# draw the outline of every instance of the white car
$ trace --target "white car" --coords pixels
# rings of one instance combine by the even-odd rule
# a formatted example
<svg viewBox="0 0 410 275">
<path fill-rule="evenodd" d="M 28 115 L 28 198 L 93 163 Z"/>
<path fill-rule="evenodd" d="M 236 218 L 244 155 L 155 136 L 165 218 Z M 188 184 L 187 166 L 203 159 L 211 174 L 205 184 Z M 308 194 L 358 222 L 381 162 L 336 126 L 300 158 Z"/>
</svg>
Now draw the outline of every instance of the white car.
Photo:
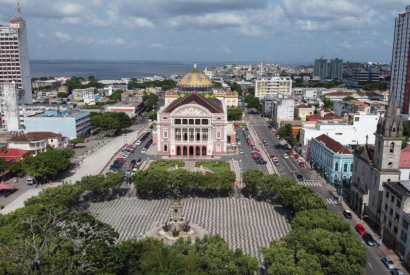
<svg viewBox="0 0 410 275">
<path fill-rule="evenodd" d="M 296 159 L 298 163 L 303 163 L 304 162 L 301 158 L 297 158 L 299 159 Z"/>
<path fill-rule="evenodd" d="M 239 152 L 242 156 L 244 153 L 241 149 Z"/>
<path fill-rule="evenodd" d="M 139 139 L 136 143 L 137 147 L 139 145 L 141 145 L 142 141 L 140 140 Z"/>
<path fill-rule="evenodd" d="M 138 171 L 138 168 L 136 167 L 132 169 L 132 173 L 133 171 L 134 173 Z"/>
<path fill-rule="evenodd" d="M 282 156 L 286 159 L 288 159 L 290 157 L 286 154 L 285 154 Z"/>
<path fill-rule="evenodd" d="M 236 143 L 239 145 L 241 145 L 241 142 L 239 141 Z"/>
<path fill-rule="evenodd" d="M 276 157 L 271 160 L 274 162 L 278 162 L 278 159 Z"/>
<path fill-rule="evenodd" d="M 141 151 L 141 153 L 146 153 L 146 149 L 144 147 Z"/>
</svg>

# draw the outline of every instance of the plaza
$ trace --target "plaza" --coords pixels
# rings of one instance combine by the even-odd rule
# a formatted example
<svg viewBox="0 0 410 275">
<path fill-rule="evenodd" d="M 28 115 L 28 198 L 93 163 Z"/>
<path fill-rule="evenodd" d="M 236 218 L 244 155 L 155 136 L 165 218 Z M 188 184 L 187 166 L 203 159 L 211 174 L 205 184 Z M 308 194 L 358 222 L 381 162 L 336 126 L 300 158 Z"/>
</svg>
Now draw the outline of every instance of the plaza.
<svg viewBox="0 0 410 275">
<path fill-rule="evenodd" d="M 254 200 L 221 198 L 214 199 L 196 198 L 182 200 L 182 214 L 189 220 L 206 230 L 211 235 L 220 234 L 228 243 L 231 248 L 240 248 L 247 254 L 258 257 L 260 262 L 262 258 L 260 248 L 269 246 L 270 242 L 285 236 L 290 230 L 290 225 L 285 211 L 281 205 L 275 205 L 264 202 L 258 202 Z M 128 199 L 120 199 L 112 201 L 91 204 L 88 211 L 99 220 L 110 225 L 120 234 L 119 240 L 132 239 L 142 239 L 148 231 L 155 227 L 163 225 L 168 216 L 172 200 L 168 199 L 160 200 L 143 200 L 133 197 Z"/>
</svg>

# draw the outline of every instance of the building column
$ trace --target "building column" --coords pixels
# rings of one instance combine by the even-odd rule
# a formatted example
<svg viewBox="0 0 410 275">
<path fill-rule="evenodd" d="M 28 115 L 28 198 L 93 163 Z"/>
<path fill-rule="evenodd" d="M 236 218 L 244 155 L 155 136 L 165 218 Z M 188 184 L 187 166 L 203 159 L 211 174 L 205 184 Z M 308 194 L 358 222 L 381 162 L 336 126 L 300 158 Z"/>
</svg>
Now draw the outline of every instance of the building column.
<svg viewBox="0 0 410 275">
<path fill-rule="evenodd" d="M 202 144 L 203 138 L 203 132 L 201 127 L 200 132 L 200 141 Z"/>
</svg>

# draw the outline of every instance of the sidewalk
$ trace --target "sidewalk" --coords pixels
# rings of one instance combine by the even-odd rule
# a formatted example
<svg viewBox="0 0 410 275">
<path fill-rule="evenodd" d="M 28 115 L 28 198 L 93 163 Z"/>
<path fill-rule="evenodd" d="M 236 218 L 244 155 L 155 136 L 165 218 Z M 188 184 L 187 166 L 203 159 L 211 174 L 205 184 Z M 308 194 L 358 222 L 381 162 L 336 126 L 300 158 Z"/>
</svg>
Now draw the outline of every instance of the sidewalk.
<svg viewBox="0 0 410 275">
<path fill-rule="evenodd" d="M 113 156 L 124 144 L 124 139 L 135 142 L 137 131 L 117 137 L 87 157 L 82 161 L 80 161 L 80 167 L 74 171 L 68 171 L 61 175 L 58 180 L 50 184 L 46 184 L 34 189 L 30 189 L 23 193 L 17 198 L 0 211 L 1 214 L 6 214 L 24 206 L 24 201 L 34 196 L 38 195 L 41 190 L 47 188 L 61 185 L 63 180 L 70 183 L 74 183 L 80 180 L 83 176 L 90 175 L 96 175 L 100 173 Z M 133 125 L 134 129 L 142 127 L 144 125 Z"/>
</svg>

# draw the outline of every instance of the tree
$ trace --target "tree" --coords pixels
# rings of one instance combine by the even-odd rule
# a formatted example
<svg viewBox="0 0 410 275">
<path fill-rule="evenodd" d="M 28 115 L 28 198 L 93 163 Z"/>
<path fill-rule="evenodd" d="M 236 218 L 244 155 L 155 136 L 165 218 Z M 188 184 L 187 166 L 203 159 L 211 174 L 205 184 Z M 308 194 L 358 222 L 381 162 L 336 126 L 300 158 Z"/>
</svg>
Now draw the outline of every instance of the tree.
<svg viewBox="0 0 410 275">
<path fill-rule="evenodd" d="M 242 108 L 238 107 L 228 107 L 227 114 L 228 120 L 241 120 L 243 115 L 243 112 Z"/>
<path fill-rule="evenodd" d="M 251 197 L 255 189 L 259 184 L 263 176 L 263 172 L 259 170 L 249 169 L 243 173 L 243 180 L 245 184 L 247 189 L 249 192 L 249 193 Z"/>
<path fill-rule="evenodd" d="M 254 87 L 250 87 L 247 89 L 248 93 L 249 94 L 250 94 L 254 96 L 255 94 L 255 88 Z"/>
<path fill-rule="evenodd" d="M 155 94 L 152 93 L 148 95 L 147 94 L 144 103 L 144 105 L 147 110 L 147 111 L 151 111 L 154 107 L 154 105 L 156 105 L 158 100 L 158 96 Z"/>
<path fill-rule="evenodd" d="M 63 92 L 59 92 L 58 94 L 57 92 L 57 97 L 60 98 L 67 98 L 68 95 L 67 94 Z"/>
<path fill-rule="evenodd" d="M 93 113 L 92 111 L 91 116 L 91 125 L 95 127 L 101 127 L 101 129 L 105 131 L 108 130 L 114 130 L 118 131 L 122 129 L 130 127 L 133 123 L 130 117 L 126 114 L 122 112 L 113 112 L 97 113 Z"/>
<path fill-rule="evenodd" d="M 108 186 L 104 184 L 104 176 L 102 175 L 88 175 L 86 176 L 85 176 L 81 179 L 80 184 L 85 191 L 89 191 L 93 193 L 97 196 L 97 200 L 100 201 L 101 199 L 102 194 L 109 188 Z"/>
<path fill-rule="evenodd" d="M 278 134 L 283 138 L 293 147 L 296 143 L 296 139 L 293 134 L 293 126 L 290 124 L 285 124 L 284 126 L 280 127 L 277 131 Z"/>
<path fill-rule="evenodd" d="M 409 137 L 404 137 L 402 141 L 402 147 L 400 148 L 404 149 L 407 145 L 407 144 L 409 141 Z"/>
<path fill-rule="evenodd" d="M 410 120 L 405 120 L 407 121 L 403 121 L 403 135 L 407 137 L 410 137 Z"/>
<path fill-rule="evenodd" d="M 299 129 L 296 137 L 296 142 L 300 142 L 300 135 L 301 129 Z"/>
<path fill-rule="evenodd" d="M 238 93 L 238 95 L 242 95 L 243 91 L 242 92 L 242 87 L 236 82 L 234 82 L 230 85 L 231 91 L 234 91 Z"/>
<path fill-rule="evenodd" d="M 213 87 L 216 88 L 222 88 L 223 87 L 222 84 L 223 83 L 215 82 L 213 80 L 212 84 L 213 82 Z"/>
<path fill-rule="evenodd" d="M 84 143 L 84 139 L 80 138 L 75 138 L 71 139 L 67 142 L 75 148 L 77 144 L 82 143 Z"/>
<path fill-rule="evenodd" d="M 113 189 L 119 198 L 120 193 L 120 189 L 124 182 L 125 177 L 125 173 L 124 172 L 120 172 L 118 173 L 109 173 L 107 177 L 104 181 L 104 184 L 103 184 L 105 187 Z"/>
<path fill-rule="evenodd" d="M 249 108 L 260 108 L 261 106 L 261 104 L 259 98 L 256 97 L 251 94 L 250 94 L 246 96 L 244 101 L 247 103 Z"/>
<path fill-rule="evenodd" d="M 24 170 L 30 175 L 37 177 L 47 178 L 51 176 L 56 176 L 61 172 L 69 168 L 71 164 L 70 160 L 73 155 L 72 149 L 60 149 L 56 150 L 50 150 L 43 153 L 40 153 L 35 156 L 30 156 L 22 160 L 22 165 Z"/>
<path fill-rule="evenodd" d="M 147 115 L 148 118 L 152 120 L 157 120 L 157 112 L 155 111 L 150 111 Z"/>
<path fill-rule="evenodd" d="M 121 101 L 121 94 L 125 91 L 121 90 L 117 90 L 115 91 L 109 96 L 110 100 L 115 101 Z"/>
<path fill-rule="evenodd" d="M 322 107 L 327 108 L 332 110 L 333 108 L 333 101 L 328 98 L 324 97 L 326 98 L 323 98 L 322 100 L 324 104 L 324 106 Z"/>
<path fill-rule="evenodd" d="M 96 80 L 95 76 L 91 75 L 86 79 L 89 81 L 96 81 Z"/>
<path fill-rule="evenodd" d="M 356 100 L 356 98 L 352 96 L 347 96 L 342 99 L 344 101 Z"/>
</svg>

